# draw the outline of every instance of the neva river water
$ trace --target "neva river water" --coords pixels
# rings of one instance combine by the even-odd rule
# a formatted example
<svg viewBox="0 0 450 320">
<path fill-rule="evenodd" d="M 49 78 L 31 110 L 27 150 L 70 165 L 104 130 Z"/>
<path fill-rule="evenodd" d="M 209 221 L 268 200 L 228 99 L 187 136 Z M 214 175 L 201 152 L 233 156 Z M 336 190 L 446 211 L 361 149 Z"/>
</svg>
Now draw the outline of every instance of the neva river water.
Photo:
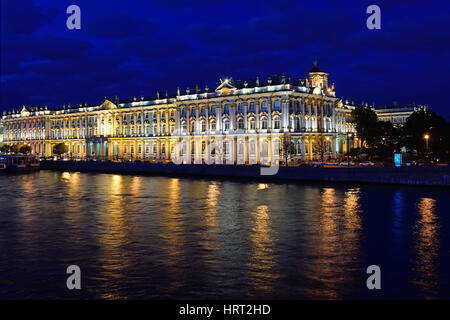
<svg viewBox="0 0 450 320">
<path fill-rule="evenodd" d="M 0 299 L 95 298 L 118 299 L 248 299 L 271 298 L 277 299 L 450 298 L 450 189 L 376 185 L 266 183 L 246 181 L 41 171 L 29 174 L 0 176 Z M 80 266 L 82 274 L 82 289 L 70 291 L 66 288 L 66 267 L 73 264 Z M 381 290 L 369 291 L 366 286 L 366 267 L 373 264 L 381 267 Z"/>
</svg>

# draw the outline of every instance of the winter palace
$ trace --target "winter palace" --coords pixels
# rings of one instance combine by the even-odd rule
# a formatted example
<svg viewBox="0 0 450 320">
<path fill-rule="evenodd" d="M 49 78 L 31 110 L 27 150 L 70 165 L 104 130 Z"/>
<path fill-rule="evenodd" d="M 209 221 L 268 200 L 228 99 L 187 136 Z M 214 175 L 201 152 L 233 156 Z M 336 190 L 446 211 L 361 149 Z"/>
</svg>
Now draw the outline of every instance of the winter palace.
<svg viewBox="0 0 450 320">
<path fill-rule="evenodd" d="M 42 157 L 52 157 L 53 146 L 64 142 L 68 147 L 67 157 L 77 158 L 126 159 L 169 159 L 186 163 L 251 164 L 258 163 L 269 164 L 280 157 L 282 147 L 289 148 L 290 158 L 296 160 L 314 160 L 323 152 L 327 158 L 335 158 L 346 153 L 348 149 L 358 145 L 358 138 L 350 120 L 350 112 L 355 106 L 336 97 L 334 86 L 328 83 L 328 74 L 320 70 L 316 63 L 305 79 L 274 75 L 263 82 L 257 78 L 251 81 L 220 80 L 215 90 L 194 88 L 182 92 L 178 89 L 175 96 L 157 94 L 155 98 L 124 100 L 116 98 L 106 99 L 99 105 L 80 104 L 76 107 L 64 107 L 53 110 L 42 107 L 23 107 L 21 111 L 4 113 L 0 123 L 3 128 L 3 144 L 30 144 L 33 153 Z M 411 112 L 412 108 L 400 108 L 399 110 L 385 109 L 378 113 L 380 118 L 401 124 Z"/>
</svg>

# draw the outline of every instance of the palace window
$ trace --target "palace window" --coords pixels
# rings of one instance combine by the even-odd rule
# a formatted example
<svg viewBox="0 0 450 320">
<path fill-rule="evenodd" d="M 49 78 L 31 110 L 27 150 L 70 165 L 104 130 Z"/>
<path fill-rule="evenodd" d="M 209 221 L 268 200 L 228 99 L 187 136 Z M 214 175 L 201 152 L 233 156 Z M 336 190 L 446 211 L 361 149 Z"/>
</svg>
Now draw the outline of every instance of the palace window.
<svg viewBox="0 0 450 320">
<path fill-rule="evenodd" d="M 237 121 L 238 129 L 242 129 L 243 131 L 244 127 L 244 122 L 243 118 L 239 118 Z"/>
<path fill-rule="evenodd" d="M 210 120 L 210 129 L 211 131 L 215 131 L 216 129 L 216 121 L 213 119 L 214 120 Z"/>
<path fill-rule="evenodd" d="M 206 122 L 205 120 L 201 120 L 201 132 L 204 132 L 202 133 L 206 132 Z"/>
<path fill-rule="evenodd" d="M 256 122 L 254 118 L 250 118 L 252 119 L 249 119 L 249 129 L 251 130 L 255 130 L 256 128 Z"/>
<path fill-rule="evenodd" d="M 264 112 L 268 112 L 268 105 L 267 101 L 263 101 L 261 105 L 261 110 L 259 111 Z"/>
<path fill-rule="evenodd" d="M 274 129 L 280 129 L 281 125 L 280 117 L 279 116 L 275 116 L 277 117 L 274 117 L 273 122 L 274 123 L 273 126 Z"/>
<path fill-rule="evenodd" d="M 239 154 L 243 154 L 244 152 L 244 146 L 242 141 L 239 141 L 238 152 Z"/>
<path fill-rule="evenodd" d="M 268 127 L 268 122 L 266 117 L 262 117 L 261 120 L 261 129 L 267 129 Z"/>
<path fill-rule="evenodd" d="M 224 131 L 229 131 L 230 127 L 230 120 L 228 119 L 224 119 Z"/>
<path fill-rule="evenodd" d="M 249 111 L 247 112 L 252 113 L 256 113 L 256 109 L 255 102 L 250 102 Z"/>
<path fill-rule="evenodd" d="M 252 140 L 250 143 L 250 154 L 254 155 L 256 151 L 255 148 L 256 150 L 255 146 L 255 142 Z"/>
<path fill-rule="evenodd" d="M 229 146 L 229 142 L 226 141 L 224 144 L 224 154 L 228 155 L 230 150 L 228 149 L 230 149 Z"/>
<path fill-rule="evenodd" d="M 239 102 L 238 109 L 238 113 L 244 114 L 244 106 L 242 102 L 240 104 Z"/>
<path fill-rule="evenodd" d="M 281 105 L 280 100 L 276 100 L 275 102 L 274 100 L 274 107 L 273 109 L 277 111 L 281 111 Z"/>
</svg>

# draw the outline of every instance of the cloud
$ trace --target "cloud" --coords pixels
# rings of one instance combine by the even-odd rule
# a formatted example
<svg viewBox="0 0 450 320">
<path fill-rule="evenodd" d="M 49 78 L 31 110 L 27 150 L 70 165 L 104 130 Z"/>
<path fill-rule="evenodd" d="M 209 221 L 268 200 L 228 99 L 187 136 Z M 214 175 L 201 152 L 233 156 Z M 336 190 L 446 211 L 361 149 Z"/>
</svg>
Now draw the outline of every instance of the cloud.
<svg viewBox="0 0 450 320">
<path fill-rule="evenodd" d="M 57 13 L 55 9 L 51 8 L 40 7 L 35 4 L 33 0 L 20 0 L 20 5 L 15 1 L 1 1 L 1 15 L 2 33 L 21 34 L 29 34 L 35 31 L 41 27 L 50 23 L 56 17 Z"/>
</svg>

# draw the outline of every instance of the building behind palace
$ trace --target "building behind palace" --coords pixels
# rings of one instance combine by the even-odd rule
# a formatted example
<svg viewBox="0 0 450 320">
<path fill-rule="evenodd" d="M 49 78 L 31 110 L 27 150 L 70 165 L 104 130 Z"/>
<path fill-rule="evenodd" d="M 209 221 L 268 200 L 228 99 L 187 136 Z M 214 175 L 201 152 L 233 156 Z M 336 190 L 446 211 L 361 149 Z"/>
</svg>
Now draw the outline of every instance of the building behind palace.
<svg viewBox="0 0 450 320">
<path fill-rule="evenodd" d="M 76 107 L 64 106 L 56 110 L 49 110 L 45 107 L 23 107 L 20 112 L 4 112 L 0 123 L 3 127 L 3 143 L 30 144 L 33 153 L 43 157 L 52 156 L 54 144 L 65 143 L 68 147 L 68 156 L 83 158 L 90 157 L 114 159 L 141 158 L 178 160 L 187 163 L 249 164 L 260 163 L 268 164 L 279 158 L 280 150 L 290 141 L 292 158 L 302 160 L 314 160 L 324 151 L 326 158 L 335 158 L 346 153 L 348 149 L 360 145 L 354 127 L 350 122 L 350 114 L 356 105 L 336 97 L 334 86 L 328 84 L 328 74 L 320 70 L 315 64 L 306 79 L 290 78 L 277 74 L 262 82 L 257 78 L 252 81 L 234 81 L 230 79 L 222 79 L 215 90 L 188 89 L 183 93 L 178 89 L 175 96 L 157 94 L 155 99 L 135 98 L 131 100 L 105 99 L 101 105 L 80 104 Z M 413 111 L 415 107 L 403 108 L 374 109 L 381 120 L 390 121 L 400 126 Z"/>
</svg>

